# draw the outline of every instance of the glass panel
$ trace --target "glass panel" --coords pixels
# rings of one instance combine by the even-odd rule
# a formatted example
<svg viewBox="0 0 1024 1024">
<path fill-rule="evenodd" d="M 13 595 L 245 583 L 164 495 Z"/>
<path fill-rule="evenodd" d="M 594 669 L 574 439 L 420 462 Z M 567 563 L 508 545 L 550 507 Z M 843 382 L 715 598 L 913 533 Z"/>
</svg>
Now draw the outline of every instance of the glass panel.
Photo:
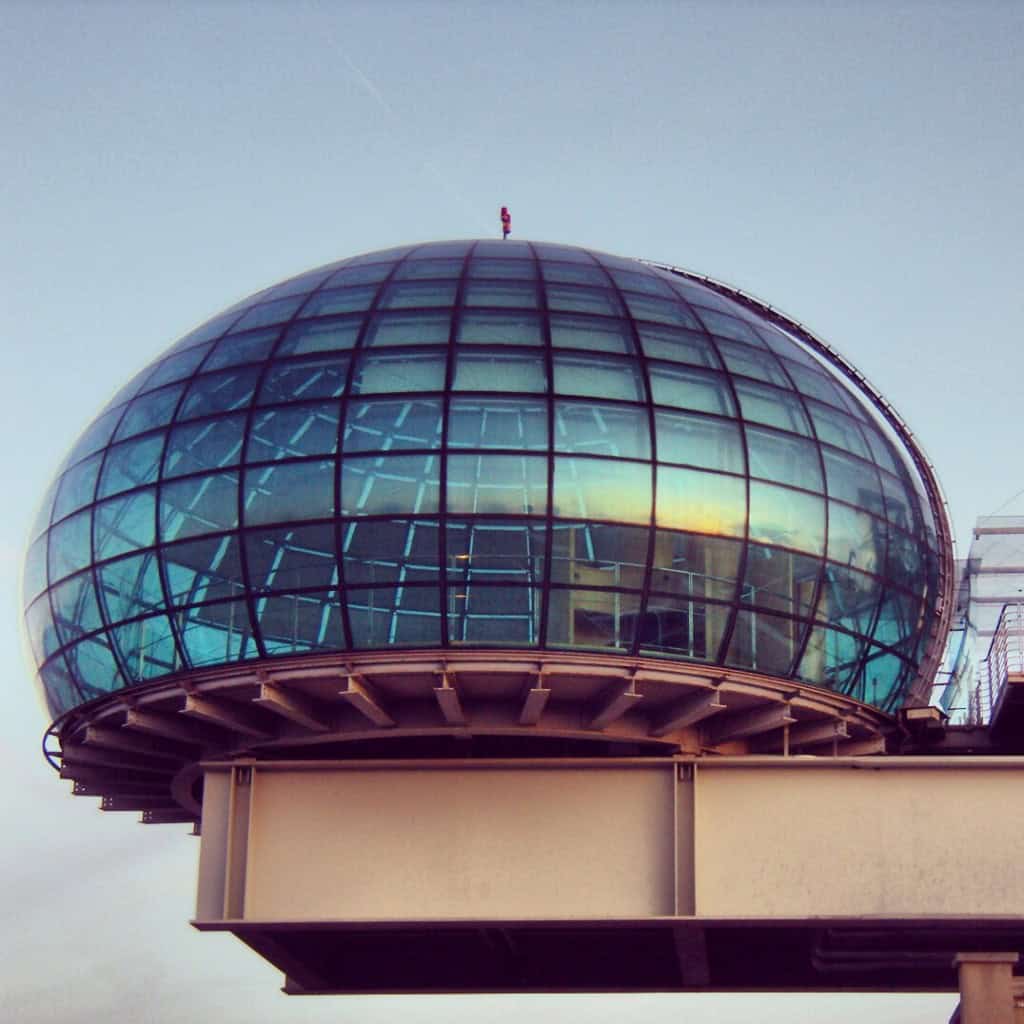
<svg viewBox="0 0 1024 1024">
<path fill-rule="evenodd" d="M 799 391 L 809 397 L 825 402 L 843 409 L 847 409 L 847 403 L 844 399 L 837 385 L 825 375 L 805 366 L 786 360 L 786 369 Z"/>
<path fill-rule="evenodd" d="M 610 274 L 620 289 L 628 291 L 645 293 L 676 301 L 676 296 L 667 283 L 653 273 L 634 270 L 613 269 Z"/>
<path fill-rule="evenodd" d="M 870 645 L 868 649 L 862 673 L 862 682 L 853 695 L 884 710 L 893 711 L 899 704 L 906 684 L 912 676 L 913 668 L 897 656 Z"/>
<path fill-rule="evenodd" d="M 53 509 L 53 519 L 56 521 L 90 503 L 94 497 L 95 487 L 102 457 L 102 452 L 78 464 L 64 474 L 61 479 Z"/>
<path fill-rule="evenodd" d="M 784 391 L 742 380 L 733 380 L 735 385 L 744 419 L 759 422 L 785 430 L 811 436 L 812 432 L 800 400 L 795 393 Z"/>
<path fill-rule="evenodd" d="M 380 308 L 385 309 L 450 306 L 454 304 L 456 289 L 456 281 L 409 282 L 393 283 L 387 286 L 379 304 Z"/>
<path fill-rule="evenodd" d="M 727 368 L 732 373 L 742 375 L 786 388 L 791 388 L 791 384 L 773 355 L 761 348 L 756 348 L 736 342 L 719 340 L 718 347 Z"/>
<path fill-rule="evenodd" d="M 448 311 L 440 312 L 425 312 L 395 313 L 379 314 L 372 319 L 363 342 L 364 347 L 382 347 L 404 345 L 444 345 L 448 344 L 451 328 L 451 315 Z"/>
<path fill-rule="evenodd" d="M 243 595 L 245 591 L 238 540 L 235 535 L 215 538 L 205 538 L 167 546 L 162 549 L 161 558 L 168 581 L 171 602 L 176 606 L 205 602 Z"/>
<path fill-rule="evenodd" d="M 296 295 L 306 295 L 319 287 L 332 272 L 333 265 L 315 269 L 296 276 L 270 288 L 259 297 L 264 301 Z"/>
<path fill-rule="evenodd" d="M 341 515 L 368 515 L 406 513 L 429 514 L 438 511 L 440 459 L 435 455 L 421 456 L 349 457 L 343 459 L 341 485 Z"/>
<path fill-rule="evenodd" d="M 856 420 L 838 411 L 809 399 L 807 403 L 818 438 L 822 442 L 836 446 L 868 460 L 873 459 Z"/>
<path fill-rule="evenodd" d="M 278 408 L 261 410 L 254 415 L 245 457 L 248 462 L 274 461 L 285 458 L 332 454 L 337 450 L 340 413 L 340 402 L 322 402 L 314 404 L 291 405 Z"/>
<path fill-rule="evenodd" d="M 453 385 L 453 390 L 528 392 L 543 392 L 547 390 L 547 376 L 544 357 L 510 352 L 474 352 L 465 349 L 457 355 Z"/>
<path fill-rule="evenodd" d="M 301 399 L 336 398 L 344 392 L 348 374 L 349 358 L 337 357 L 309 357 L 292 362 L 272 364 L 265 376 L 259 394 L 258 404 L 264 405 Z"/>
<path fill-rule="evenodd" d="M 354 347 L 364 320 L 363 316 L 357 316 L 314 322 L 298 322 L 289 328 L 277 351 L 277 357 L 305 355 L 331 351 L 347 351 Z"/>
<path fill-rule="evenodd" d="M 516 281 L 470 281 L 466 289 L 465 302 L 466 306 L 505 307 L 535 309 L 539 304 L 536 286 L 532 283 Z"/>
<path fill-rule="evenodd" d="M 704 308 L 700 308 L 696 310 L 705 326 L 711 333 L 725 338 L 741 341 L 758 346 L 764 344 L 749 323 L 724 313 Z"/>
<path fill-rule="evenodd" d="M 823 555 L 825 547 L 825 501 L 821 498 L 765 483 L 750 481 L 750 539 L 764 543 L 780 545 Z"/>
<path fill-rule="evenodd" d="M 531 587 L 513 586 L 487 586 L 476 583 L 448 587 L 448 641 L 455 644 L 470 643 L 485 644 L 489 646 L 535 646 L 539 641 L 542 591 Z"/>
<path fill-rule="evenodd" d="M 627 650 L 631 648 L 640 611 L 641 599 L 640 594 L 620 591 L 552 588 L 549 592 L 548 626 L 547 641 L 548 645 Z"/>
<path fill-rule="evenodd" d="M 638 322 L 637 326 L 643 350 L 648 357 L 692 364 L 716 369 L 720 368 L 721 363 L 712 345 L 706 335 L 697 331 Z"/>
<path fill-rule="evenodd" d="M 97 498 L 101 498 L 155 481 L 158 475 L 165 436 L 161 434 L 113 446 L 107 452 Z"/>
<path fill-rule="evenodd" d="M 588 357 L 556 354 L 554 358 L 554 389 L 560 393 L 630 401 L 644 401 L 645 390 L 639 368 L 634 361 L 595 356 Z"/>
<path fill-rule="evenodd" d="M 912 591 L 919 592 L 924 586 L 926 579 L 924 560 L 926 556 L 919 539 L 906 534 L 890 526 L 888 533 L 888 543 L 885 564 L 885 574 L 891 581 Z"/>
<path fill-rule="evenodd" d="M 255 390 L 259 369 L 255 367 L 245 367 L 199 377 L 193 380 L 176 417 L 178 421 L 239 410 L 249 405 Z"/>
<path fill-rule="evenodd" d="M 105 695 L 125 686 L 125 682 L 116 663 L 105 635 L 98 635 L 82 641 L 67 650 L 65 656 L 71 674 L 81 689 L 83 697 L 87 700 Z"/>
<path fill-rule="evenodd" d="M 652 595 L 638 625 L 638 640 L 641 654 L 657 654 L 698 661 L 716 662 L 719 650 L 731 609 L 685 596 Z"/>
<path fill-rule="evenodd" d="M 798 340 L 773 325 L 761 321 L 756 324 L 757 335 L 764 341 L 768 348 L 787 360 L 787 368 L 796 363 L 820 370 L 820 365 Z"/>
<path fill-rule="evenodd" d="M 568 523 L 554 522 L 552 536 L 552 559 L 551 578 L 553 582 L 589 587 L 614 587 L 640 590 L 644 584 L 650 535 L 648 528 L 591 523 Z"/>
<path fill-rule="evenodd" d="M 884 514 L 889 521 L 908 531 L 913 531 L 916 526 L 914 513 L 918 510 L 917 502 L 904 482 L 890 474 L 883 472 L 880 476 L 885 499 L 884 506 Z M 879 514 L 883 514 L 883 508 L 873 509 Z"/>
<path fill-rule="evenodd" d="M 334 288 L 313 294 L 303 308 L 300 315 L 305 318 L 364 311 L 369 309 L 377 292 L 377 284 L 348 287 Z"/>
<path fill-rule="evenodd" d="M 22 592 L 23 596 L 23 603 L 27 605 L 31 600 L 45 589 L 47 585 L 47 551 L 49 540 L 48 535 L 44 535 L 32 544 L 27 554 L 23 578 Z M 86 550 L 88 550 L 88 527 L 87 522 L 84 526 L 84 533 L 86 541 Z"/>
<path fill-rule="evenodd" d="M 237 526 L 238 504 L 238 473 L 219 473 L 165 484 L 161 487 L 161 539 L 166 541 L 229 529 Z"/>
<path fill-rule="evenodd" d="M 54 498 L 61 478 L 51 480 L 36 508 L 29 534 L 29 539 L 33 540 L 39 537 L 47 528 L 51 521 L 51 516 L 55 521 L 58 517 L 54 514 Z M 94 459 L 100 459 L 97 455 Z"/>
<path fill-rule="evenodd" d="M 460 319 L 458 334 L 459 343 L 492 345 L 493 344 L 534 346 L 543 344 L 543 335 L 539 316 L 526 312 L 509 313 L 503 312 L 465 311 Z"/>
<path fill-rule="evenodd" d="M 579 458 L 556 457 L 554 469 L 553 515 L 565 518 L 606 519 L 628 522 L 650 523 L 652 470 L 651 464 Z"/>
<path fill-rule="evenodd" d="M 606 287 L 609 281 L 606 273 L 596 266 L 574 263 L 545 261 L 541 264 L 545 281 L 575 284 L 594 285 L 600 287 Z"/>
<path fill-rule="evenodd" d="M 52 615 L 48 596 L 44 595 L 27 608 L 25 618 L 26 630 L 31 646 L 36 666 L 40 666 L 46 659 L 58 649 L 62 641 L 59 639 Z M 70 639 L 76 634 L 70 630 L 61 630 Z"/>
<path fill-rule="evenodd" d="M 746 519 L 746 484 L 743 479 L 696 470 L 657 466 L 656 518 L 658 525 L 663 528 L 742 537 L 745 531 Z"/>
<path fill-rule="evenodd" d="M 348 403 L 344 437 L 344 451 L 349 452 L 369 451 L 377 452 L 395 449 L 432 449 L 441 447 L 442 404 L 440 399 L 412 399 L 404 400 L 352 401 Z"/>
<path fill-rule="evenodd" d="M 133 682 L 140 682 L 174 672 L 181 667 L 169 619 L 164 614 L 139 620 L 112 630 L 114 641 L 126 670 Z"/>
<path fill-rule="evenodd" d="M 345 649 L 346 645 L 339 602 L 336 592 L 326 592 L 283 595 L 259 598 L 256 603 L 257 618 L 263 645 L 269 655 L 284 655 L 308 651 Z"/>
<path fill-rule="evenodd" d="M 816 618 L 855 633 L 867 634 L 874 618 L 880 593 L 881 583 L 877 578 L 833 563 L 826 563 L 821 594 L 816 613 Z"/>
<path fill-rule="evenodd" d="M 399 264 L 394 276 L 395 280 L 427 279 L 442 278 L 457 278 L 461 275 L 463 264 L 463 259 L 445 259 L 423 258 L 419 254 L 413 259 Z"/>
<path fill-rule="evenodd" d="M 447 510 L 453 513 L 500 514 L 545 514 L 547 506 L 547 461 L 544 457 L 494 454 L 450 455 L 448 459 Z"/>
<path fill-rule="evenodd" d="M 919 598 L 891 588 L 886 591 L 885 596 L 880 606 L 878 619 L 872 631 L 872 640 L 879 644 L 903 649 L 917 637 L 923 625 L 923 615 L 924 607 Z"/>
<path fill-rule="evenodd" d="M 885 514 L 878 472 L 874 466 L 837 451 L 823 448 L 829 497 L 839 498 L 879 515 Z"/>
<path fill-rule="evenodd" d="M 726 664 L 783 677 L 790 675 L 793 661 L 799 651 L 807 625 L 795 620 L 758 611 L 739 610 L 737 616 L 730 643 L 724 659 Z"/>
<path fill-rule="evenodd" d="M 823 489 L 821 463 L 818 447 L 811 441 L 748 426 L 746 433 L 750 475 L 819 492 Z"/>
<path fill-rule="evenodd" d="M 91 561 L 91 530 L 92 512 L 90 508 L 53 527 L 48 535 L 49 577 L 51 582 L 88 566 Z M 41 544 L 46 544 L 46 538 L 42 538 Z"/>
<path fill-rule="evenodd" d="M 536 266 L 532 261 L 524 260 L 509 260 L 477 257 L 470 261 L 468 273 L 471 278 L 485 278 L 498 279 L 502 278 L 531 279 L 536 278 Z"/>
<path fill-rule="evenodd" d="M 906 471 L 902 465 L 889 440 L 883 436 L 880 430 L 870 423 L 863 423 L 862 427 L 873 456 L 879 466 L 898 476 L 903 476 Z"/>
<path fill-rule="evenodd" d="M 211 345 L 207 343 L 172 355 L 162 360 L 151 373 L 145 383 L 145 390 L 153 390 L 167 384 L 182 380 L 190 376 L 198 367 L 209 350 Z"/>
<path fill-rule="evenodd" d="M 863 639 L 829 628 L 815 627 L 811 633 L 797 672 L 799 677 L 809 682 L 841 692 L 847 692 L 857 679 L 857 671 L 864 645 Z"/>
<path fill-rule="evenodd" d="M 378 283 L 388 277 L 391 273 L 395 263 L 390 261 L 363 264 L 347 262 L 326 281 L 325 285 L 330 287 L 345 286 L 370 283 Z"/>
<path fill-rule="evenodd" d="M 791 615 L 806 617 L 813 609 L 821 566 L 820 559 L 750 543 L 747 553 L 744 582 L 740 595 L 741 602 Z"/>
<path fill-rule="evenodd" d="M 887 530 L 884 523 L 862 512 L 830 500 L 829 505 L 829 529 L 828 558 L 845 566 L 868 572 L 879 573 L 883 563 Z"/>
<path fill-rule="evenodd" d="M 178 340 L 173 347 L 174 350 L 180 350 L 218 337 L 226 331 L 239 316 L 239 311 L 236 307 L 224 313 L 219 314 L 204 323 Z"/>
<path fill-rule="evenodd" d="M 109 441 L 113 432 L 124 412 L 124 408 L 118 407 L 100 415 L 87 429 L 75 444 L 65 461 L 64 465 L 70 465 L 103 448 Z M 128 416 L 137 403 L 146 401 L 150 396 L 136 400 L 129 409 Z"/>
<path fill-rule="evenodd" d="M 428 582 L 437 578 L 439 570 L 439 524 L 434 521 L 396 520 L 349 522 L 342 525 L 342 542 L 344 553 L 344 573 L 346 586 L 381 583 L 405 583 Z"/>
<path fill-rule="evenodd" d="M 137 397 L 129 407 L 117 431 L 116 439 L 120 440 L 167 424 L 172 420 L 184 387 L 182 383 Z"/>
<path fill-rule="evenodd" d="M 246 525 L 332 517 L 334 511 L 334 463 L 331 459 L 282 464 L 247 470 L 245 476 L 244 519 Z"/>
<path fill-rule="evenodd" d="M 735 416 L 735 406 L 724 374 L 697 369 L 690 369 L 651 363 L 649 369 L 653 401 L 657 404 L 686 408 L 728 416 Z"/>
<path fill-rule="evenodd" d="M 297 296 L 260 304 L 250 307 L 232 328 L 233 333 L 254 328 L 263 327 L 283 322 L 290 319 L 304 300 L 305 296 Z"/>
<path fill-rule="evenodd" d="M 423 259 L 435 259 L 442 257 L 453 259 L 464 257 L 470 248 L 482 250 L 486 247 L 488 243 L 475 243 L 471 240 L 464 240 L 460 241 L 436 242 L 427 243 L 404 250 L 395 250 L 396 252 L 409 251 L 409 259 L 415 261 Z M 509 247 L 508 251 L 512 253 L 512 243 L 506 242 L 500 242 L 496 245 L 504 250 L 505 246 Z"/>
<path fill-rule="evenodd" d="M 446 531 L 446 571 L 449 582 L 465 584 L 508 582 L 523 584 L 543 583 L 546 542 L 546 526 L 520 520 L 448 519 Z"/>
<path fill-rule="evenodd" d="M 685 328 L 699 330 L 701 325 L 685 305 L 676 300 L 659 298 L 629 293 L 625 297 L 631 313 L 635 319 L 657 322 Z"/>
<path fill-rule="evenodd" d="M 688 596 L 708 597 L 731 601 L 736 593 L 739 559 L 742 548 L 742 542 L 722 538 L 657 530 L 655 536 L 655 545 L 651 581 L 651 590 Z"/>
<path fill-rule="evenodd" d="M 40 669 L 39 678 L 44 690 L 47 708 L 52 716 L 56 718 L 80 704 L 86 699 L 79 691 L 67 670 L 63 657 L 52 660 Z"/>
<path fill-rule="evenodd" d="M 208 664 L 220 664 L 257 656 L 258 652 L 252 637 L 248 610 L 244 601 L 239 600 L 203 605 L 178 613 L 178 625 L 189 661 L 196 667 Z"/>
<path fill-rule="evenodd" d="M 421 587 L 398 587 L 354 588 L 347 590 L 347 606 L 354 648 L 367 648 L 404 645 L 409 646 L 437 647 L 440 643 L 440 594 L 437 586 Z"/>
<path fill-rule="evenodd" d="M 164 598 L 155 551 L 109 562 L 97 569 L 100 593 L 108 619 L 114 623 L 150 612 L 161 610 L 164 603 Z M 80 576 L 77 581 L 87 580 L 87 590 L 92 590 L 91 580 Z M 94 629 L 101 624 L 97 620 Z"/>
<path fill-rule="evenodd" d="M 240 458 L 245 424 L 244 414 L 199 422 L 173 428 L 170 433 L 164 458 L 163 477 L 174 477 L 236 465 Z"/>
<path fill-rule="evenodd" d="M 448 442 L 450 447 L 467 447 L 487 449 L 504 448 L 535 450 L 546 450 L 548 446 L 548 428 L 547 403 L 543 400 L 511 400 L 487 398 L 452 398 L 449 415 Z"/>
<path fill-rule="evenodd" d="M 592 266 L 596 263 L 594 257 L 585 249 L 548 243 L 533 243 L 533 249 L 542 260 L 568 261 L 588 264 Z"/>
<path fill-rule="evenodd" d="M 326 524 L 253 531 L 246 533 L 245 542 L 249 576 L 253 591 L 306 589 L 316 587 L 327 589 L 337 587 L 338 581 L 334 524 Z"/>
<path fill-rule="evenodd" d="M 737 422 L 713 419 L 697 415 L 657 411 L 655 417 L 658 461 L 683 463 L 742 474 L 746 467 L 740 431 Z"/>
<path fill-rule="evenodd" d="M 94 526 L 96 559 L 100 560 L 133 550 L 151 546 L 155 541 L 155 496 L 153 488 L 143 491 L 96 506 Z"/>
<path fill-rule="evenodd" d="M 587 313 L 611 317 L 621 317 L 623 313 L 622 305 L 616 293 L 608 288 L 578 286 L 548 282 L 546 288 L 548 309 L 554 311 Z"/>
<path fill-rule="evenodd" d="M 557 402 L 555 408 L 555 449 L 559 451 L 593 454 L 615 457 L 645 459 L 650 457 L 650 425 L 647 408 L 584 402 Z"/>
<path fill-rule="evenodd" d="M 357 366 L 352 388 L 353 394 L 408 392 L 417 391 L 441 391 L 444 387 L 446 357 L 444 352 L 438 353 L 431 351 L 396 353 L 372 352 L 362 356 Z"/>
<path fill-rule="evenodd" d="M 585 349 L 589 351 L 600 351 L 632 355 L 635 350 L 631 326 L 627 320 L 563 314 L 551 314 L 550 320 L 552 346 Z"/>
</svg>

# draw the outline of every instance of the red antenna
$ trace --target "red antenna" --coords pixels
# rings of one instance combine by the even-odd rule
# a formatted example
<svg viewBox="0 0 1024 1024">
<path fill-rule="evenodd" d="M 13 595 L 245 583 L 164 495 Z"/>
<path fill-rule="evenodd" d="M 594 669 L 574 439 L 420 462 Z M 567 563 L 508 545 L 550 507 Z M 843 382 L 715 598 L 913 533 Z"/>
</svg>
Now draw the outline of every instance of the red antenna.
<svg viewBox="0 0 1024 1024">
<path fill-rule="evenodd" d="M 511 231 L 511 216 L 507 207 L 502 205 L 500 212 L 500 217 L 502 228 L 502 238 L 506 240 Z"/>
</svg>

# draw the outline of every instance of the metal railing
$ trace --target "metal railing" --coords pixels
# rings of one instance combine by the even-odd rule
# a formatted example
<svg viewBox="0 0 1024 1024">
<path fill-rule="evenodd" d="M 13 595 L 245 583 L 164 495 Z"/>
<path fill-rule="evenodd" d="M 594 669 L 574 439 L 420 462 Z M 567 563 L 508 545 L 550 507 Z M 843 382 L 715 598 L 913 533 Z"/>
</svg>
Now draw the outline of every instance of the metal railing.
<svg viewBox="0 0 1024 1024">
<path fill-rule="evenodd" d="M 968 719 L 969 724 L 987 724 L 1007 684 L 1010 674 L 1024 674 L 1024 604 L 1017 602 L 1004 605 L 986 657 L 980 664 L 976 685 L 969 698 Z"/>
</svg>

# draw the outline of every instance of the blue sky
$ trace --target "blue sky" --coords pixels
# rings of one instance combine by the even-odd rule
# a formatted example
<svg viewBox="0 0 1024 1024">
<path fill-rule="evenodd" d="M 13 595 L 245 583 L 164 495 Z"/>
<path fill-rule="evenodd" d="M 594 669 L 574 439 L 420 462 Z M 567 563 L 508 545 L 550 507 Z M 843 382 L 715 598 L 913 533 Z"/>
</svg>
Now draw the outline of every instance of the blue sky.
<svg viewBox="0 0 1024 1024">
<path fill-rule="evenodd" d="M 234 941 L 188 929 L 196 846 L 175 828 L 145 829 L 69 798 L 36 753 L 45 720 L 19 649 L 16 580 L 34 504 L 69 444 L 119 384 L 195 323 L 253 290 L 318 263 L 398 242 L 496 233 L 499 205 L 511 207 L 515 235 L 587 245 L 695 269 L 740 286 L 807 324 L 857 365 L 903 415 L 938 468 L 962 550 L 976 515 L 1024 508 L 1016 418 L 1021 374 L 1024 121 L 1024 7 L 1015 3 L 336 4 L 288 3 L 9 3 L 0 26 L 0 228 L 0 338 L 6 370 L 3 471 L 8 497 L 0 527 L 0 552 L 7 578 L 0 605 L 0 647 L 13 697 L 0 730 L 4 804 L 14 836 L 0 853 L 0 871 L 15 893 L 18 941 L 5 962 L 0 1008 L 21 1022 L 93 1020 L 115 1007 L 159 1024 L 217 1014 L 226 1021 L 410 1018 L 415 1023 L 564 1015 L 729 1022 L 756 1011 L 759 1020 L 872 1020 L 888 1024 L 945 1020 L 949 997 L 806 997 L 578 999 L 289 1001 L 276 993 L 277 976 Z"/>
</svg>

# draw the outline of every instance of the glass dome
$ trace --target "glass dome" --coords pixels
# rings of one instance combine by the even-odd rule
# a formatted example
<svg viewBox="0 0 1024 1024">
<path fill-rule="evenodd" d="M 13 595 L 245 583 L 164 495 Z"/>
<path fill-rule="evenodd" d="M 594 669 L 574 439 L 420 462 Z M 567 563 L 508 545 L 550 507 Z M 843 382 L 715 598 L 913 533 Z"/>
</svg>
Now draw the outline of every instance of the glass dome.
<svg viewBox="0 0 1024 1024">
<path fill-rule="evenodd" d="M 902 702 L 934 640 L 948 535 L 940 505 L 916 454 L 849 369 L 768 309 L 686 274 L 578 248 L 521 242 L 459 241 L 373 252 L 309 272 L 247 299 L 184 337 L 122 390 L 78 440 L 52 486 L 28 552 L 24 592 L 28 630 L 48 703 L 55 716 L 96 697 L 176 673 L 259 659 L 354 650 L 464 646 L 579 649 L 722 665 L 830 688 L 890 711 Z"/>
</svg>

